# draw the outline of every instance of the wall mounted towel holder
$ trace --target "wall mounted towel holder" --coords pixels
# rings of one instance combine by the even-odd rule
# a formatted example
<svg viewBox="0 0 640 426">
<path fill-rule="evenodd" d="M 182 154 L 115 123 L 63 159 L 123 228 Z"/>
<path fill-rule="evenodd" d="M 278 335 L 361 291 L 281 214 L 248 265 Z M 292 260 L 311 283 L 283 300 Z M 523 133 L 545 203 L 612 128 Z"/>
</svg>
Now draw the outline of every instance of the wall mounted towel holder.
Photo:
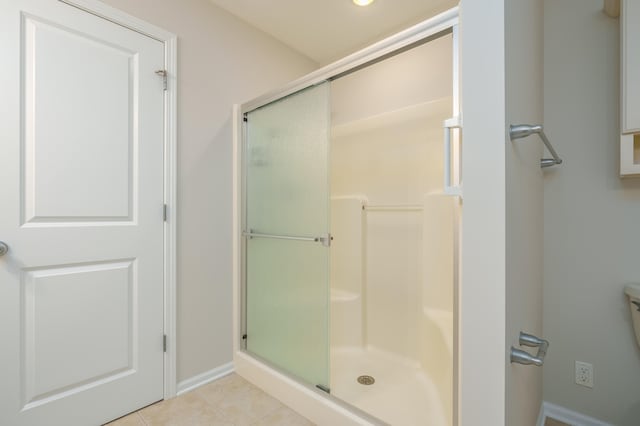
<svg viewBox="0 0 640 426">
<path fill-rule="evenodd" d="M 510 353 L 510 363 L 517 363 L 527 365 L 543 366 L 544 360 L 549 345 L 548 341 L 520 331 L 519 340 L 519 346 L 538 347 L 538 353 L 534 356 L 525 351 L 516 348 L 512 346 Z"/>
<path fill-rule="evenodd" d="M 541 159 L 541 167 L 543 168 L 561 164 L 563 160 L 559 158 L 558 155 L 543 131 L 543 125 L 537 125 L 521 124 L 517 125 L 510 125 L 510 129 L 509 133 L 511 141 L 529 136 L 537 133 L 551 154 L 553 158 L 545 158 Z"/>
</svg>

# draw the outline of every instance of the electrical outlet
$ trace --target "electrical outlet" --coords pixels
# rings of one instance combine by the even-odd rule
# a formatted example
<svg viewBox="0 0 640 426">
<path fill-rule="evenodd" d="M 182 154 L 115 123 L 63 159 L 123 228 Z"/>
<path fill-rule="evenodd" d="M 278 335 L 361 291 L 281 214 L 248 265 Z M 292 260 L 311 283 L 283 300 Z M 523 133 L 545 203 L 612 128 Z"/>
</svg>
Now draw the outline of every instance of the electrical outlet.
<svg viewBox="0 0 640 426">
<path fill-rule="evenodd" d="M 575 383 L 582 386 L 593 388 L 593 365 L 585 362 L 575 361 Z"/>
</svg>

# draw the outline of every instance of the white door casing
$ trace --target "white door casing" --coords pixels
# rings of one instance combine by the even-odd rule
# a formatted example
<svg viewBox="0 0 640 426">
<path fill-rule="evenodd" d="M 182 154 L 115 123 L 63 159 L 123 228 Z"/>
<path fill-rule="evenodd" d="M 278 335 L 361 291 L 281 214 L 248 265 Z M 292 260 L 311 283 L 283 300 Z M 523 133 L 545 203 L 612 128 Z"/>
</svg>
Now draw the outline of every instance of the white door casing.
<svg viewBox="0 0 640 426">
<path fill-rule="evenodd" d="M 51 0 L 26 1 L 10 0 L 0 5 L 0 48 L 6 64 L 0 72 L 3 89 L 0 124 L 0 177 L 0 239 L 9 245 L 10 251 L 0 259 L 0 335 L 5 346 L 0 356 L 0 424 L 93 424 L 108 421 L 164 397 L 165 246 L 165 226 L 162 213 L 165 200 L 165 96 L 162 79 L 154 71 L 165 69 L 165 43 L 63 3 Z"/>
</svg>

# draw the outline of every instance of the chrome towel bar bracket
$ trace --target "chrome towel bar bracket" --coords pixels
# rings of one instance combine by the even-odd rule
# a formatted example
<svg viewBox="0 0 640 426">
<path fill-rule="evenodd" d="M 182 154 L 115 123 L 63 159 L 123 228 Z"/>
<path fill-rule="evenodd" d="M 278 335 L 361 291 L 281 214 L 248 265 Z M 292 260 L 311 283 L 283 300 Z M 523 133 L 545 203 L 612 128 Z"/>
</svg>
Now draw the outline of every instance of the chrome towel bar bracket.
<svg viewBox="0 0 640 426">
<path fill-rule="evenodd" d="M 558 155 L 543 131 L 543 125 L 538 125 L 521 124 L 517 125 L 510 125 L 510 129 L 509 133 L 511 141 L 529 136 L 533 134 L 538 134 L 541 139 L 553 158 L 545 158 L 541 159 L 541 167 L 543 168 L 561 164 L 563 161 Z"/>
<path fill-rule="evenodd" d="M 519 346 L 538 347 L 538 353 L 534 356 L 523 350 L 511 347 L 510 356 L 510 363 L 517 363 L 527 365 L 543 366 L 544 360 L 549 345 L 548 341 L 520 331 L 519 340 Z"/>
</svg>

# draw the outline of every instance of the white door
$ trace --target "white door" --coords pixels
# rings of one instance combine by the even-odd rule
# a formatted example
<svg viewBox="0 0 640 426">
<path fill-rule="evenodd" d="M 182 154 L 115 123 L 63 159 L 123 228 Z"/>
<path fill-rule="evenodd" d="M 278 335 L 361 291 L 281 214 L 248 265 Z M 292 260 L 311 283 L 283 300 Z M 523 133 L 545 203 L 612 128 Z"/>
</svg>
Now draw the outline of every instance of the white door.
<svg viewBox="0 0 640 426">
<path fill-rule="evenodd" d="M 89 425 L 103 423 L 163 398 L 163 83 L 154 71 L 164 69 L 163 43 L 55 0 L 1 0 L 0 5 L 0 205 L 0 238 L 10 249 L 0 260 L 0 425 Z"/>
</svg>

